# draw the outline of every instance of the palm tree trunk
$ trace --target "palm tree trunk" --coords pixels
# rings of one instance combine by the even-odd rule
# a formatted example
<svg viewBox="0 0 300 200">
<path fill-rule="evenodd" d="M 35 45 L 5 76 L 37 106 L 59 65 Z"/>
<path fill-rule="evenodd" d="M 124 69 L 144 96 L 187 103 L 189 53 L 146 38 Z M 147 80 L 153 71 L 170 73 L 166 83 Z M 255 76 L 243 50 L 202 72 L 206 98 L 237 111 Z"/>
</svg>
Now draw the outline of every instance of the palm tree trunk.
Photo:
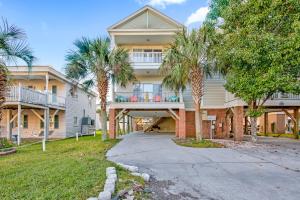
<svg viewBox="0 0 300 200">
<path fill-rule="evenodd" d="M 7 76 L 6 71 L 3 66 L 0 66 L 0 123 L 2 120 L 2 106 L 5 101 L 5 94 L 7 83 Z"/>
<path fill-rule="evenodd" d="M 106 103 L 108 88 L 108 79 L 105 73 L 100 73 L 98 76 L 97 80 L 98 82 L 98 91 L 100 96 L 101 114 L 101 118 L 102 136 L 102 140 L 106 140 L 107 138 L 107 116 L 106 107 Z"/>
<path fill-rule="evenodd" d="M 192 89 L 192 95 L 194 100 L 195 110 L 195 121 L 196 137 L 197 141 L 202 140 L 203 137 L 202 132 L 202 115 L 200 109 L 200 105 L 203 92 L 203 71 L 200 67 L 196 67 L 191 71 L 190 76 L 191 83 Z"/>
<path fill-rule="evenodd" d="M 200 103 L 195 103 L 195 123 L 196 135 L 196 139 L 197 141 L 201 141 L 202 139 L 202 115 L 200 109 Z"/>
</svg>

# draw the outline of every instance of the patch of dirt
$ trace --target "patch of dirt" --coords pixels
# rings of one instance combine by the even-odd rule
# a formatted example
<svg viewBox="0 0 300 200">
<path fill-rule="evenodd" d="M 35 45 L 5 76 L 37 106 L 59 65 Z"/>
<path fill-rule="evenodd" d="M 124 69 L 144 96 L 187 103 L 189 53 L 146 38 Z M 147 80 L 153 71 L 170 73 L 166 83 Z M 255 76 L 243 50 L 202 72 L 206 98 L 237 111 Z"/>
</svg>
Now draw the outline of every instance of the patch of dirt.
<svg viewBox="0 0 300 200">
<path fill-rule="evenodd" d="M 172 192 L 170 188 L 171 187 L 175 185 L 172 181 L 159 181 L 153 178 L 151 178 L 150 182 L 147 184 L 146 189 L 147 190 L 151 192 L 151 196 L 150 199 L 153 200 L 195 200 L 199 198 L 195 197 L 190 194 L 185 192 L 180 192 L 182 193 L 175 194 L 175 192 Z"/>
</svg>

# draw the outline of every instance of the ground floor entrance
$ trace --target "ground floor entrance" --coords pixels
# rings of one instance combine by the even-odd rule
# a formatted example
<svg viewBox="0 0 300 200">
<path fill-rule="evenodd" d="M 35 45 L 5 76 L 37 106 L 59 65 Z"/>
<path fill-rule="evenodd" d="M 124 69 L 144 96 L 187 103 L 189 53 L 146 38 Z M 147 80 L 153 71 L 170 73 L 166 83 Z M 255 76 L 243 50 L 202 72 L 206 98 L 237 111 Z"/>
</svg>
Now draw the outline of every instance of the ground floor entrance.
<svg viewBox="0 0 300 200">
<path fill-rule="evenodd" d="M 195 113 L 193 110 L 179 109 L 109 109 L 109 128 L 110 138 L 115 138 L 118 134 L 126 132 L 136 131 L 145 132 L 168 133 L 174 133 L 174 136 L 184 139 L 190 137 L 195 137 Z M 202 129 L 204 138 L 212 139 L 217 138 L 227 138 L 230 136 L 228 130 L 228 124 L 226 120 L 226 109 L 206 109 L 202 111 Z"/>
</svg>

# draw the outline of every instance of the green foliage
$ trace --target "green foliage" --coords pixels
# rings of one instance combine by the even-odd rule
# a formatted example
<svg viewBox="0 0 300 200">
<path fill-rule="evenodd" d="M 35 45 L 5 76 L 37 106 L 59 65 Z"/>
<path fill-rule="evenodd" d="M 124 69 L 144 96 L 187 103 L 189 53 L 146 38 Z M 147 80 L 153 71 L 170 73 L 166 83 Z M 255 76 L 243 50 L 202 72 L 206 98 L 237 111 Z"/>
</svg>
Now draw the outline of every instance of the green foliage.
<svg viewBox="0 0 300 200">
<path fill-rule="evenodd" d="M 189 32 L 185 30 L 176 34 L 175 40 L 167 50 L 166 50 L 164 59 L 160 69 L 161 74 L 165 76 L 163 83 L 165 86 L 177 92 L 181 90 L 184 91 L 188 83 L 191 83 L 190 75 L 193 70 L 197 69 L 201 69 L 202 76 L 206 75 L 210 76 L 212 71 L 211 65 L 208 60 L 208 56 L 207 54 L 209 46 L 207 40 L 206 29 L 203 28 L 199 30 L 193 30 Z M 199 77 L 200 82 L 196 84 L 202 85 L 203 77 Z"/>
<path fill-rule="evenodd" d="M 0 138 L 0 149 L 4 149 L 13 147 L 13 145 L 10 141 L 5 138 Z"/>
<path fill-rule="evenodd" d="M 0 188 L 1 200 L 18 199 L 28 200 L 35 199 L 86 199 L 92 196 L 98 196 L 99 192 L 103 190 L 104 185 L 106 178 L 105 171 L 107 167 L 116 165 L 105 158 L 106 151 L 118 142 L 118 140 L 101 141 L 101 135 L 97 134 L 96 137 L 90 136 L 80 137 L 77 143 L 75 138 L 51 142 L 47 142 L 47 148 L 46 153 L 42 151 L 41 143 L 25 147 L 19 148 L 17 153 L 10 156 L 0 157 L 0 168 L 1 186 Z M 119 179 L 123 179 L 122 183 L 117 182 L 117 189 L 120 190 L 126 187 L 131 187 L 135 183 L 144 184 L 141 179 L 132 176 L 125 170 L 116 166 Z"/>
<path fill-rule="evenodd" d="M 7 21 L 8 20 L 2 19 L 2 23 L 0 26 L 0 65 L 1 69 L 6 67 L 6 63 L 16 63 L 17 59 L 20 59 L 27 63 L 28 66 L 31 67 L 32 63 L 35 59 L 33 55 L 32 51 L 28 46 L 25 40 L 26 36 L 25 32 L 21 29 L 13 25 L 9 25 Z"/>
<path fill-rule="evenodd" d="M 225 88 L 236 96 L 242 99 L 250 105 L 250 116 L 258 116 L 261 112 L 260 110 L 266 100 L 270 98 L 275 92 L 282 92 L 298 94 L 300 91 L 300 84 L 299 80 L 300 72 L 300 2 L 296 0 L 283 1 L 279 0 L 252 0 L 246 1 L 234 0 L 230 0 L 228 5 L 217 8 L 222 12 L 217 12 L 224 20 L 224 24 L 219 26 L 212 37 L 216 40 L 214 51 L 217 65 L 221 71 L 225 72 L 226 76 L 226 81 Z M 224 2 L 215 0 L 214 6 L 219 4 L 216 2 Z"/>
<path fill-rule="evenodd" d="M 104 77 L 105 78 L 110 79 L 124 87 L 125 87 L 128 82 L 134 80 L 135 78 L 133 73 L 133 69 L 130 65 L 129 60 L 129 56 L 127 50 L 120 48 L 110 49 L 110 42 L 109 38 L 101 38 L 91 39 L 83 37 L 83 38 L 74 42 L 75 50 L 70 50 L 66 56 L 67 65 L 65 69 L 66 73 L 69 78 L 73 78 L 83 82 L 83 84 L 88 88 L 98 84 L 100 79 Z"/>
<path fill-rule="evenodd" d="M 178 145 L 187 147 L 200 148 L 221 148 L 225 147 L 221 144 L 214 142 L 213 142 L 209 140 L 204 140 L 198 141 L 194 139 L 174 139 L 174 142 Z"/>
</svg>

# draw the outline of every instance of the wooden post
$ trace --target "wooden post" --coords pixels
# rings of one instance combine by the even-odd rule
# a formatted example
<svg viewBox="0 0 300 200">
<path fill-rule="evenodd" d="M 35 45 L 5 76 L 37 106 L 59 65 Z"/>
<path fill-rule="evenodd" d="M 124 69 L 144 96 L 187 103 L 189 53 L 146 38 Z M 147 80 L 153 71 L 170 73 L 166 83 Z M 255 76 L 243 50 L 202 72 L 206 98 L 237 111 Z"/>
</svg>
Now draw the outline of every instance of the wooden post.
<svg viewBox="0 0 300 200">
<path fill-rule="evenodd" d="M 123 113 L 122 120 L 122 134 L 125 134 L 126 133 L 125 129 L 126 131 L 125 126 L 125 116 Z"/>
<path fill-rule="evenodd" d="M 21 143 L 21 108 L 22 110 L 21 105 L 19 101 L 18 108 L 18 120 L 17 135 L 17 144 L 20 145 Z"/>
<path fill-rule="evenodd" d="M 295 117 L 294 126 L 294 135 L 295 139 L 299 139 L 299 108 L 295 108 L 294 111 L 294 119 Z"/>
<path fill-rule="evenodd" d="M 268 112 L 265 112 L 264 115 L 264 135 L 267 136 L 268 134 Z"/>
<path fill-rule="evenodd" d="M 130 133 L 130 117 L 131 116 L 127 115 L 127 133 Z"/>
</svg>

